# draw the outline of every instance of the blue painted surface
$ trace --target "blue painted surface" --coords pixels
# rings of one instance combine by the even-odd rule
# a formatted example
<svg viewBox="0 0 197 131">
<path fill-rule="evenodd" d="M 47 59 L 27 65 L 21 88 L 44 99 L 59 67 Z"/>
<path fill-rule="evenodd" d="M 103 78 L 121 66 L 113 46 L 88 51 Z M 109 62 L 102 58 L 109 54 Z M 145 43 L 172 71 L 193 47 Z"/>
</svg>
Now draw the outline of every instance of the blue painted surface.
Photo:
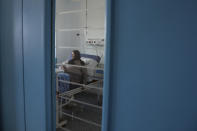
<svg viewBox="0 0 197 131">
<path fill-rule="evenodd" d="M 196 59 L 197 53 L 197 19 L 196 15 L 197 9 L 197 1 L 193 0 L 113 0 L 112 5 L 112 22 L 111 41 L 112 45 L 110 57 L 111 57 L 110 105 L 109 116 L 109 128 L 103 131 L 197 131 L 197 122 L 197 94 L 197 63 Z"/>
<path fill-rule="evenodd" d="M 1 120 L 0 125 L 0 130 L 3 131 L 25 131 L 25 124 L 24 101 L 24 93 L 23 78 L 23 74 L 22 41 L 22 0 L 6 0 L 2 1 L 2 0 L 0 2 L 0 79 L 0 102 L 1 106 L 0 113 Z"/>
<path fill-rule="evenodd" d="M 105 69 L 105 79 L 111 80 L 105 83 L 104 110 L 103 131 L 166 131 L 196 131 L 197 109 L 196 96 L 197 88 L 197 64 L 196 60 L 197 52 L 197 47 L 196 43 L 197 37 L 197 18 L 195 13 L 197 12 L 197 2 L 193 0 L 112 0 L 112 18 L 107 19 L 113 23 L 108 27 L 109 32 L 107 40 L 112 44 L 107 46 L 107 55 L 111 58 L 110 62 L 107 56 L 106 62 L 112 66 L 107 65 Z M 50 88 L 50 62 L 49 58 L 50 52 L 48 47 L 51 47 L 49 38 L 50 30 L 48 27 L 50 23 L 46 24 L 50 17 L 47 11 L 50 4 L 43 0 L 23 0 L 23 31 L 22 28 L 22 0 L 8 0 L 0 2 L 1 18 L 0 57 L 1 63 L 0 67 L 1 75 L 0 102 L 2 106 L 0 111 L 2 120 L 1 125 L 4 131 L 25 131 L 25 121 L 23 88 L 25 88 L 26 127 L 27 131 L 49 131 L 51 128 L 49 124 L 51 106 L 49 102 L 50 97 L 48 87 Z M 24 45 L 24 67 L 23 64 L 23 57 L 22 49 Z M 24 77 L 23 74 L 23 66 L 24 68 Z M 24 35 L 22 37 L 22 30 Z"/>
<path fill-rule="evenodd" d="M 52 71 L 51 62 L 51 1 L 49 0 L 48 1 L 42 0 L 37 1 L 33 0 L 5 0 L 0 2 L 0 7 L 1 12 L 0 16 L 1 20 L 0 27 L 1 25 L 0 54 L 0 59 L 1 63 L 0 70 L 0 87 L 0 95 L 1 99 L 0 100 L 1 108 L 0 113 L 1 117 L 1 126 L 0 130 L 7 131 L 47 131 L 55 129 L 54 125 L 51 111 L 52 107 L 51 103 L 52 99 L 51 84 L 51 69 Z"/>
<path fill-rule="evenodd" d="M 24 78 L 25 76 L 24 82 L 25 90 L 26 124 L 27 131 L 50 131 L 52 128 L 52 118 L 51 108 L 52 110 L 51 101 L 51 69 L 52 71 L 51 64 L 51 16 L 52 18 L 51 11 L 51 1 L 41 0 L 23 0 L 23 33 L 24 55 Z"/>
</svg>

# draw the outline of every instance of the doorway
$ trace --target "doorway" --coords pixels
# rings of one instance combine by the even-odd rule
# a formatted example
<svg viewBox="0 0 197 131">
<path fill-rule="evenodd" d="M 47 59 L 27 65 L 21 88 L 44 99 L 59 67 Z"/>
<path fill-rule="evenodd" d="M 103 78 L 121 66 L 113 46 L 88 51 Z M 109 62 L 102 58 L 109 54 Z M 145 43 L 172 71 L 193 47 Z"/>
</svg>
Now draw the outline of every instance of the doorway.
<svg viewBox="0 0 197 131">
<path fill-rule="evenodd" d="M 55 44 L 55 59 L 56 93 L 56 130 L 81 131 L 101 131 L 103 99 L 103 89 L 104 67 L 105 63 L 106 31 L 106 0 L 56 0 L 55 5 Z"/>
</svg>

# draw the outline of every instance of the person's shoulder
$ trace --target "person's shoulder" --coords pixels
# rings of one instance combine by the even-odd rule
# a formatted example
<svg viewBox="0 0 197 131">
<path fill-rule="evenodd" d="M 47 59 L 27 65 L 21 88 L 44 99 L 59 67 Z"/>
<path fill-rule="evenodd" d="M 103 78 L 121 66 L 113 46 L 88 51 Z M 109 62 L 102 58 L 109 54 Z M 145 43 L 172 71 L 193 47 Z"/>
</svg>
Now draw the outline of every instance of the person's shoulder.
<svg viewBox="0 0 197 131">
<path fill-rule="evenodd" d="M 73 59 L 72 59 L 68 61 L 68 64 L 73 64 L 74 60 L 73 62 Z"/>
</svg>

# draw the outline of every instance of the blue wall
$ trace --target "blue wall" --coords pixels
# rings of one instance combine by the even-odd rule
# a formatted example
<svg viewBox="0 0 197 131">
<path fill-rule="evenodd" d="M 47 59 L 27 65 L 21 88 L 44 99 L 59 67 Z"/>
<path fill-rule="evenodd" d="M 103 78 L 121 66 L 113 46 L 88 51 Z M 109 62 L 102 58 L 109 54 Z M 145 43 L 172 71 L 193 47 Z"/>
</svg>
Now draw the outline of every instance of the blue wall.
<svg viewBox="0 0 197 131">
<path fill-rule="evenodd" d="M 24 62 L 24 77 L 25 95 L 26 123 L 26 127 L 27 131 L 50 131 L 54 123 L 52 124 L 52 111 L 51 100 L 52 102 L 51 95 L 52 95 L 51 90 L 51 59 L 51 23 L 52 19 L 51 10 L 51 0 L 23 0 L 23 40 Z"/>
<path fill-rule="evenodd" d="M 0 70 L 0 98 L 0 102 L 1 106 L 0 113 L 1 119 L 0 126 L 1 126 L 0 130 L 5 131 L 49 131 L 54 128 L 52 123 L 51 102 L 51 59 L 51 0 L 2 0 L 0 3 L 0 15 L 1 21 L 0 25 L 1 29 L 0 40 L 0 59 L 1 63 Z"/>
<path fill-rule="evenodd" d="M 0 130 L 3 131 L 24 131 L 25 129 L 25 124 L 24 101 L 24 96 L 23 75 L 22 42 L 22 0 L 6 0 L 4 1 L 0 1 L 0 22 L 1 20 L 0 27 L 0 66 L 0 102 L 1 106 L 0 113 L 1 119 L 0 126 Z"/>
<path fill-rule="evenodd" d="M 197 52 L 197 47 L 196 43 L 197 37 L 197 18 L 195 13 L 197 12 L 197 4 L 196 0 L 112 0 L 112 9 L 110 39 L 111 46 L 109 54 L 111 67 L 106 74 L 110 76 L 110 81 L 106 83 L 105 94 L 110 86 L 109 97 L 109 105 L 107 101 L 108 96 L 105 96 L 105 112 L 108 124 L 105 124 L 104 131 L 192 131 L 196 131 L 197 111 L 196 95 L 197 89 L 197 64 L 196 60 Z M 0 123 L 2 128 L 1 130 L 8 131 L 42 131 L 51 129 L 50 112 L 51 107 L 49 98 L 51 93 L 49 89 L 50 85 L 50 49 L 50 21 L 51 16 L 50 11 L 50 1 L 40 0 L 5 0 L 0 2 L 0 25 L 1 29 L 0 46 L 0 58 L 1 62 L 0 69 L 0 100 L 1 108 L 0 112 L 3 122 Z"/>
<path fill-rule="evenodd" d="M 197 54 L 197 19 L 196 15 L 197 9 L 197 0 L 112 0 L 112 8 L 111 55 L 110 53 L 111 60 L 110 103 L 109 126 L 107 131 L 197 131 L 197 93 L 197 62 L 196 58 Z"/>
</svg>

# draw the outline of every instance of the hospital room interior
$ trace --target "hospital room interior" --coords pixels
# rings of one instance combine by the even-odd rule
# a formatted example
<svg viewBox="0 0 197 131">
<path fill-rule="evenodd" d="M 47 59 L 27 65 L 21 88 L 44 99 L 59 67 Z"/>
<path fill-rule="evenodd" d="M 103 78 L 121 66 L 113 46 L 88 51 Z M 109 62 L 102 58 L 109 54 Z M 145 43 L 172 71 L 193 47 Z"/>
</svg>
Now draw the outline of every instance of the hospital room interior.
<svg viewBox="0 0 197 131">
<path fill-rule="evenodd" d="M 56 67 L 55 65 L 56 83 L 56 130 L 59 131 L 63 130 L 70 131 L 101 131 L 102 113 L 103 84 L 104 65 L 105 53 L 105 32 L 106 28 L 105 24 L 106 18 L 105 0 L 56 0 L 55 27 L 55 59 Z"/>
</svg>

